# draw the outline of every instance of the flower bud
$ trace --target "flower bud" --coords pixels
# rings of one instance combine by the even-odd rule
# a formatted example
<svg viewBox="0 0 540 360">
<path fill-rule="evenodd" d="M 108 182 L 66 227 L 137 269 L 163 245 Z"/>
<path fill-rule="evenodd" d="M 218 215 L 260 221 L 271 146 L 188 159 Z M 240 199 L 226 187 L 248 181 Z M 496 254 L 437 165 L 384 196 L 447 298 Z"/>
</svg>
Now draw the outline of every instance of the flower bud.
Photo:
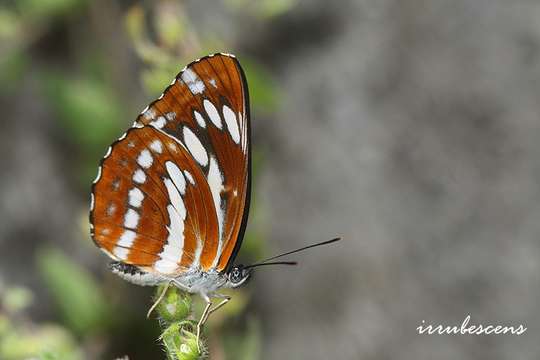
<svg viewBox="0 0 540 360">
<path fill-rule="evenodd" d="M 180 323 L 174 323 L 167 328 L 163 333 L 161 337 L 162 341 L 165 346 L 170 359 L 173 360 L 196 360 L 205 358 L 206 351 L 201 343 L 198 345 L 196 336 L 192 331 L 195 327 L 193 323 L 189 321 L 184 321 Z M 201 351 L 199 352 L 199 346 L 200 346 Z"/>
<path fill-rule="evenodd" d="M 157 311 L 162 320 L 169 324 L 174 322 L 186 320 L 191 310 L 191 297 L 186 293 L 180 290 L 175 287 L 171 286 L 167 291 L 164 297 L 158 305 Z M 161 286 L 155 294 L 161 294 L 163 290 Z"/>
</svg>

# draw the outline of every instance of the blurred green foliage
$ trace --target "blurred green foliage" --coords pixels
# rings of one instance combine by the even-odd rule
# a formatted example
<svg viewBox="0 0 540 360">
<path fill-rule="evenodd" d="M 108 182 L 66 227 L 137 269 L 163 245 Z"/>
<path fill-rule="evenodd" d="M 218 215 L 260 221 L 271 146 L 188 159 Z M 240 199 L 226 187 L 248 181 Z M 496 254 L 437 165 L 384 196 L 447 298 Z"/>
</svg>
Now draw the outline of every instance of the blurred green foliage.
<svg viewBox="0 0 540 360">
<path fill-rule="evenodd" d="M 242 58 L 242 66 L 246 74 L 246 76 L 249 82 L 249 89 L 251 105 L 256 112 L 269 113 L 274 112 L 277 108 L 279 101 L 278 93 L 276 85 L 271 75 L 263 66 L 248 58 Z"/>
<path fill-rule="evenodd" d="M 89 76 L 85 78 L 67 75 L 56 71 L 45 71 L 42 75 L 41 82 L 45 95 L 57 116 L 58 124 L 70 137 L 70 143 L 77 145 L 79 155 L 80 153 L 76 179 L 87 185 L 89 181 L 95 177 L 97 161 L 104 153 L 111 140 L 117 138 L 122 130 L 122 123 L 121 119 L 125 118 L 122 104 L 110 87 L 104 82 Z"/>
<path fill-rule="evenodd" d="M 68 77 L 60 73 L 48 72 L 45 76 L 43 83 L 46 95 L 56 111 L 59 123 L 72 135 L 75 143 L 82 148 L 83 152 L 93 153 L 98 150 L 103 151 L 105 140 L 114 138 L 120 130 L 120 123 L 118 119 L 122 118 L 121 104 L 109 87 L 97 80 Z"/>
<path fill-rule="evenodd" d="M 82 268 L 59 250 L 48 248 L 41 251 L 38 255 L 38 267 L 48 289 L 56 304 L 65 324 L 75 333 L 82 337 L 102 332 L 111 325 L 113 310 L 96 281 Z"/>
<path fill-rule="evenodd" d="M 259 0 L 255 1 L 249 0 L 225 0 L 225 2 L 230 8 L 240 12 L 249 13 L 261 19 L 269 19 L 285 13 L 295 6 L 298 2 L 298 0 Z"/>
<path fill-rule="evenodd" d="M 7 95 L 14 92 L 18 88 L 17 83 L 21 78 L 28 65 L 28 58 L 21 53 L 17 52 L 12 52 L 4 56 L 0 57 L 0 82 L 2 85 L 0 88 L 0 95 Z"/>
<path fill-rule="evenodd" d="M 6 310 L 9 313 L 16 313 L 21 311 L 28 307 L 32 303 L 34 299 L 33 294 L 29 289 L 22 287 L 15 286 L 6 291 L 2 300 L 2 308 Z"/>
<path fill-rule="evenodd" d="M 71 333 L 60 325 L 47 323 L 38 325 L 24 321 L 26 311 L 32 304 L 35 297 L 30 290 L 22 287 L 0 288 L 0 302 L 3 310 L 0 314 L 0 360 L 18 360 L 34 358 L 57 360 L 76 360 L 83 359 L 83 355 Z"/>
<path fill-rule="evenodd" d="M 262 354 L 261 351 L 261 343 L 262 335 L 259 321 L 254 318 L 248 318 L 247 325 L 247 329 L 241 333 L 233 333 L 224 338 L 224 347 L 227 354 L 234 354 L 236 360 L 249 360 L 260 359 Z"/>
<path fill-rule="evenodd" d="M 14 11 L 4 8 L 0 8 L 0 39 L 4 40 L 9 39 L 16 37 L 19 32 L 21 31 L 20 26 L 21 24 L 17 15 Z"/>
<path fill-rule="evenodd" d="M 74 360 L 83 359 L 82 353 L 78 348 L 73 338 L 67 330 L 57 325 L 41 325 L 37 330 L 29 331 L 24 331 L 12 329 L 9 335 L 0 338 L 0 355 L 3 360 L 17 360 L 33 358 L 56 360 Z"/>
<path fill-rule="evenodd" d="M 16 5 L 18 12 L 22 14 L 27 18 L 38 21 L 45 20 L 52 20 L 56 17 L 66 16 L 75 10 L 81 9 L 85 4 L 87 0 L 17 0 Z"/>
<path fill-rule="evenodd" d="M 224 43 L 224 41 L 216 38 L 201 40 L 193 25 L 185 15 L 181 3 L 165 2 L 163 6 L 157 6 L 152 19 L 155 26 L 155 41 L 153 41 L 148 28 L 147 16 L 141 6 L 133 6 L 127 13 L 125 19 L 126 30 L 139 57 L 148 67 L 142 71 L 141 79 L 145 89 L 151 94 L 159 94 L 170 83 L 172 78 L 178 73 L 180 68 L 179 64 L 188 63 L 197 58 L 207 54 L 221 51 L 226 52 L 231 52 Z M 279 100 L 277 88 L 270 73 L 261 65 L 247 56 L 240 56 L 243 67 L 249 80 L 249 85 L 251 105 L 258 111 L 270 113 L 276 109 Z"/>
</svg>

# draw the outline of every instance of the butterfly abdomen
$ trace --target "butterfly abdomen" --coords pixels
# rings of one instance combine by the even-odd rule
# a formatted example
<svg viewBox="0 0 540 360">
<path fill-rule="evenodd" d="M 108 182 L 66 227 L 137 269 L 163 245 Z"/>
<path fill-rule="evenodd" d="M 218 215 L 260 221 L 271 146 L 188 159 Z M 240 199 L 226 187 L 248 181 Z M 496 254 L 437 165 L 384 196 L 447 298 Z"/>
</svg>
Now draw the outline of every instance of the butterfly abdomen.
<svg viewBox="0 0 540 360">
<path fill-rule="evenodd" d="M 154 286 L 159 284 L 165 281 L 161 276 L 146 272 L 136 266 L 116 261 L 109 263 L 109 268 L 111 271 L 125 280 L 140 286 Z"/>
</svg>

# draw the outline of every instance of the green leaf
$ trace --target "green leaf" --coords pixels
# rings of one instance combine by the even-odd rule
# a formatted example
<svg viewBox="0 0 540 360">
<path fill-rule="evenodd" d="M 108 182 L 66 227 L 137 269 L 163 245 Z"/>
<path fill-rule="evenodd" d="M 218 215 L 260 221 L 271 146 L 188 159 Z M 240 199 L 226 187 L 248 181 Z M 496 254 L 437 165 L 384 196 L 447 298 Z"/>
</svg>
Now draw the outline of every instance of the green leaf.
<svg viewBox="0 0 540 360">
<path fill-rule="evenodd" d="M 101 332 L 110 325 L 111 319 L 110 315 L 112 310 L 100 288 L 90 274 L 58 249 L 48 248 L 38 252 L 38 265 L 47 287 L 57 306 L 66 324 L 77 334 L 86 335 Z"/>
</svg>

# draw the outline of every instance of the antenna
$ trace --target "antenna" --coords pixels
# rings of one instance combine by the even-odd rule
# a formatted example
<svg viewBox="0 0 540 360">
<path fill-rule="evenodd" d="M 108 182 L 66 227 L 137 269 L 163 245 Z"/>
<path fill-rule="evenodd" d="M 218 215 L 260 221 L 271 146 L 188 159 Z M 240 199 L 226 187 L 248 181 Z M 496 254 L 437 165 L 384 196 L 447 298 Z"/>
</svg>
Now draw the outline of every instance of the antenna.
<svg viewBox="0 0 540 360">
<path fill-rule="evenodd" d="M 244 268 L 251 268 L 266 265 L 282 264 L 285 265 L 296 265 L 296 262 L 269 262 L 269 261 L 282 257 L 303 251 L 312 248 L 330 244 L 341 240 L 341 238 L 335 238 L 333 239 L 313 244 L 300 248 L 268 258 L 255 264 L 248 266 Z"/>
<path fill-rule="evenodd" d="M 243 267 L 246 269 L 263 266 L 270 265 L 295 265 L 299 264 L 295 261 L 280 261 L 276 262 L 267 262 L 259 263 Z"/>
</svg>

